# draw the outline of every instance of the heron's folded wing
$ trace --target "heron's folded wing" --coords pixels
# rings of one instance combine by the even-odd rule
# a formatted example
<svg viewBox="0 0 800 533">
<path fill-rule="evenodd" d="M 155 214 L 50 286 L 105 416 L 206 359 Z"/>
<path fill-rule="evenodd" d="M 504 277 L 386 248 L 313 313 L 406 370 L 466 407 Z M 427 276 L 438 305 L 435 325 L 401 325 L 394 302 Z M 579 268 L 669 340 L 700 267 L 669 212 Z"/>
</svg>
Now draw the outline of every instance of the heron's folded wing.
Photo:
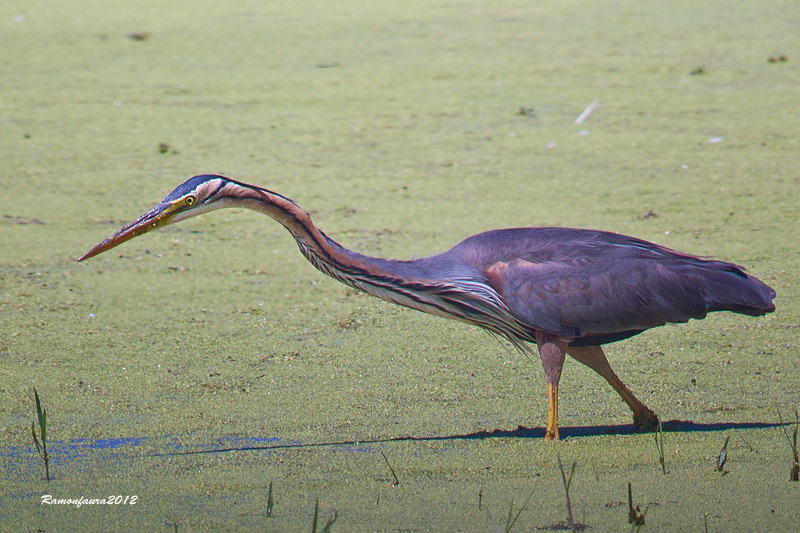
<svg viewBox="0 0 800 533">
<path fill-rule="evenodd" d="M 607 259 L 580 258 L 568 261 L 536 263 L 518 259 L 493 264 L 484 270 L 484 274 L 492 287 L 499 293 L 511 312 L 533 328 L 561 335 L 582 335 L 642 330 L 662 325 L 668 322 L 685 322 L 692 318 L 703 318 L 707 312 L 700 289 L 666 266 L 650 261 L 633 259 L 617 262 Z"/>
</svg>

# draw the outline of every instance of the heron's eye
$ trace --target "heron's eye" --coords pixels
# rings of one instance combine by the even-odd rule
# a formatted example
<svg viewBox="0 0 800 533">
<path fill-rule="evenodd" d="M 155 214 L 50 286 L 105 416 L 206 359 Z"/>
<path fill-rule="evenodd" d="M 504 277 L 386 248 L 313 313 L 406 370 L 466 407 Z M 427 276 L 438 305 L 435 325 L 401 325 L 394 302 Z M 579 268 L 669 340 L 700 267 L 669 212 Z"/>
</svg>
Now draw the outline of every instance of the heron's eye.
<svg viewBox="0 0 800 533">
<path fill-rule="evenodd" d="M 196 199 L 194 196 L 188 196 L 184 199 L 184 203 L 189 206 L 193 205 L 195 203 Z"/>
</svg>

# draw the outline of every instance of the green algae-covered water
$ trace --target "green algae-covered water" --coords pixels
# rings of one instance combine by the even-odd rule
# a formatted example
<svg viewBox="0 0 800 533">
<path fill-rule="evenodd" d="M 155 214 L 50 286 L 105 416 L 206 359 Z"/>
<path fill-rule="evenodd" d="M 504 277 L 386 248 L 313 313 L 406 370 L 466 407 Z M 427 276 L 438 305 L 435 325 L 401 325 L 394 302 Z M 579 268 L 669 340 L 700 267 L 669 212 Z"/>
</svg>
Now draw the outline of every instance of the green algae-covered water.
<svg viewBox="0 0 800 533">
<path fill-rule="evenodd" d="M 599 532 L 628 529 L 628 483 L 651 531 L 787 531 L 797 526 L 800 484 L 788 481 L 793 454 L 778 417 L 793 421 L 800 404 L 798 261 L 800 185 L 796 6 L 785 2 L 621 2 L 324 2 L 12 3 L 0 9 L 4 50 L 0 78 L 0 530 L 310 531 L 317 500 L 320 527 L 335 516 L 333 531 L 497 531 L 520 512 L 512 531 L 562 527 L 568 520 L 558 461 L 577 464 L 570 492 L 574 521 Z M 399 258 L 437 254 L 475 232 L 502 227 L 552 225 L 598 228 L 630 234 L 684 251 L 737 262 L 777 290 L 776 313 L 762 318 L 716 314 L 701 322 L 665 327 L 608 347 L 609 357 L 623 380 L 670 425 L 663 435 L 665 475 L 653 434 L 633 434 L 629 410 L 598 376 L 573 361 L 566 363 L 561 389 L 562 442 L 544 442 L 545 400 L 542 367 L 472 327 L 406 310 L 357 293 L 312 269 L 281 226 L 254 212 L 222 211 L 154 232 L 80 265 L 74 260 L 193 174 L 212 172 L 267 187 L 296 200 L 332 238 L 362 253 Z M 47 410 L 51 478 L 46 482 L 29 430 L 35 417 L 34 386 Z M 727 460 L 721 472 L 714 465 L 728 435 Z M 574 121 L 595 100 L 594 111 L 579 125 Z M 41 503 L 48 501 L 94 499 L 95 503 Z"/>
</svg>

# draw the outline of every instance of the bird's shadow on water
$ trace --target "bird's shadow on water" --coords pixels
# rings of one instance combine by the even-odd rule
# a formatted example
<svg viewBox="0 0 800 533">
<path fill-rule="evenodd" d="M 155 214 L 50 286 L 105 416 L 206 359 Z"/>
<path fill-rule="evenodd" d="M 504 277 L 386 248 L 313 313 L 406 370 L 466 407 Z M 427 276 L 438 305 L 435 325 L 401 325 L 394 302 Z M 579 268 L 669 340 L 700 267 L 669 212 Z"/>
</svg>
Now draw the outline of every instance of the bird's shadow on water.
<svg viewBox="0 0 800 533">
<path fill-rule="evenodd" d="M 397 442 L 453 442 L 457 441 L 502 438 L 525 439 L 544 439 L 546 428 L 527 428 L 520 425 L 517 429 L 509 430 L 496 429 L 491 431 L 479 431 L 467 434 L 439 436 L 403 436 L 375 439 L 344 441 L 333 441 L 310 443 L 281 443 L 253 446 L 241 446 L 211 449 L 182 451 L 154 454 L 160 456 L 207 454 L 252 451 L 276 451 L 296 448 L 303 449 L 326 447 L 355 447 L 363 450 L 364 446 Z M 731 430 L 773 428 L 791 424 L 751 422 L 714 423 L 706 424 L 683 420 L 672 420 L 661 423 L 664 432 L 684 433 L 701 432 L 721 432 Z M 617 425 L 559 427 L 560 438 L 575 438 L 614 435 L 629 435 L 641 433 L 633 424 Z"/>
<path fill-rule="evenodd" d="M 705 424 L 684 420 L 672 420 L 662 422 L 662 428 L 664 432 L 686 433 L 697 432 L 718 432 L 737 429 L 754 429 L 778 427 L 784 425 L 779 423 L 717 423 Z M 561 427 L 559 431 L 561 438 L 571 438 L 616 435 L 627 435 L 643 433 L 632 424 L 624 424 L 622 425 L 608 425 Z M 523 438 L 544 438 L 545 428 L 526 428 L 521 426 L 514 430 L 495 430 L 491 432 L 479 432 L 454 438 L 485 438 L 500 437 Z"/>
</svg>

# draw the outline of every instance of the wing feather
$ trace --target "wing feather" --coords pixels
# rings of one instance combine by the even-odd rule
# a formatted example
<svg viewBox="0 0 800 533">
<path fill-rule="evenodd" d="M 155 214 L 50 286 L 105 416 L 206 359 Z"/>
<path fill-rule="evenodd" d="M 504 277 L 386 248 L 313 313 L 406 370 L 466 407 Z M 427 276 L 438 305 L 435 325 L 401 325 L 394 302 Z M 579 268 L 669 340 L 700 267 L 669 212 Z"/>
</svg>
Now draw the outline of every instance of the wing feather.
<svg viewBox="0 0 800 533">
<path fill-rule="evenodd" d="M 760 316 L 773 310 L 774 291 L 759 280 L 745 273 L 743 268 L 731 263 L 704 259 L 632 237 L 603 231 L 565 228 L 517 228 L 491 231 L 470 237 L 446 253 L 429 259 L 432 264 L 465 265 L 483 274 L 489 287 L 495 291 L 513 316 L 532 329 L 573 338 L 573 344 L 585 344 L 611 342 L 669 322 L 686 322 L 691 319 L 702 319 L 711 311 L 725 310 Z"/>
</svg>

